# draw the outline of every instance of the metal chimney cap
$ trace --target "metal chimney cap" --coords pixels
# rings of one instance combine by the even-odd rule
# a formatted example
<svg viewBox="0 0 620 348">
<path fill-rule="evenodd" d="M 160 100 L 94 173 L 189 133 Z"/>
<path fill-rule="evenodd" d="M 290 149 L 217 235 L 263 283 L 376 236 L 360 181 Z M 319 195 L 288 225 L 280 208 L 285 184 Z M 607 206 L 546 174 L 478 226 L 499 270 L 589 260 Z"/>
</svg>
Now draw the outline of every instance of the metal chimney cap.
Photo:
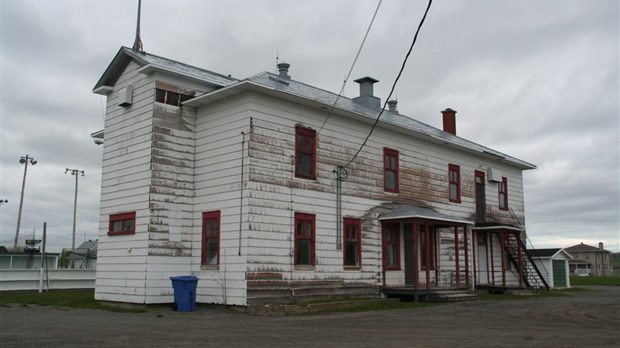
<svg viewBox="0 0 620 348">
<path fill-rule="evenodd" d="M 368 76 L 365 77 L 359 78 L 355 80 L 354 81 L 354 82 L 359 83 L 367 83 L 365 82 L 371 83 L 375 83 L 380 81 Z"/>
</svg>

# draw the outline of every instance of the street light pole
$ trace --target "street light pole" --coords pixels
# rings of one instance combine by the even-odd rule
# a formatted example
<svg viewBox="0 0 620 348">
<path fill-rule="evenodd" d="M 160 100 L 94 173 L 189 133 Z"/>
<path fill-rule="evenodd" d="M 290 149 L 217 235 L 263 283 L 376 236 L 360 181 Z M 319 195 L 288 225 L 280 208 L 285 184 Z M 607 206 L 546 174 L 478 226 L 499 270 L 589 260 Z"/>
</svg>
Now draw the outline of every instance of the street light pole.
<svg viewBox="0 0 620 348">
<path fill-rule="evenodd" d="M 20 199 L 20 203 L 18 213 L 18 217 L 15 237 L 13 249 L 15 252 L 17 249 L 20 228 L 22 211 L 25 186 L 28 164 L 29 163 L 33 165 L 37 164 L 36 160 L 28 155 L 25 156 L 21 156 L 19 161 L 21 164 L 25 164 L 24 171 L 22 186 Z"/>
<path fill-rule="evenodd" d="M 77 200 L 78 188 L 78 177 L 80 173 L 83 177 L 86 173 L 82 170 L 66 168 L 65 174 L 70 173 L 75 176 L 75 188 L 74 201 L 73 220 L 72 243 L 72 256 L 75 251 L 75 245 L 76 225 Z M 75 256 L 71 258 L 71 268 L 75 268 Z"/>
</svg>

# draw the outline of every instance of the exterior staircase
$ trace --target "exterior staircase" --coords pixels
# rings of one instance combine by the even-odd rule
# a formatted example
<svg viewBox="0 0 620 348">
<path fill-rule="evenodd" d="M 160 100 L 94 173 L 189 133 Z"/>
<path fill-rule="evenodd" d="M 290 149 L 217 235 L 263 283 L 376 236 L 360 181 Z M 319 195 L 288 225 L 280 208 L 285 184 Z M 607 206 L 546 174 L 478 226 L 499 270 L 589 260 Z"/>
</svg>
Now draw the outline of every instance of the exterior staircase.
<svg viewBox="0 0 620 348">
<path fill-rule="evenodd" d="M 510 234 L 507 240 L 505 248 L 508 253 L 511 263 L 516 266 L 517 272 L 519 271 L 519 265 L 521 265 L 521 272 L 523 281 L 527 287 L 537 289 L 544 288 L 549 290 L 549 286 L 545 279 L 533 260 L 527 249 L 526 245 L 519 235 L 514 234 Z M 516 225 L 522 229 L 526 239 L 525 229 L 512 209 L 510 208 L 511 217 Z"/>
</svg>

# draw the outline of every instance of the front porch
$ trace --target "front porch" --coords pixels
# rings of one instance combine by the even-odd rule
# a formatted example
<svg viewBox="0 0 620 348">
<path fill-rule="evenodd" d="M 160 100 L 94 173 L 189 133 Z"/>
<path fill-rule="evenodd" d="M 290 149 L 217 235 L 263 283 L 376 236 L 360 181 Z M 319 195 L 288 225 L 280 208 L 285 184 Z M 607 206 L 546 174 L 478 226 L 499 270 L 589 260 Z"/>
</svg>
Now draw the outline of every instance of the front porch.
<svg viewBox="0 0 620 348">
<path fill-rule="evenodd" d="M 380 215 L 379 220 L 381 222 L 383 259 L 382 284 L 384 294 L 410 293 L 415 297 L 426 296 L 439 290 L 456 289 L 471 289 L 471 282 L 470 239 L 467 226 L 473 223 L 439 213 L 431 209 L 405 205 Z"/>
</svg>

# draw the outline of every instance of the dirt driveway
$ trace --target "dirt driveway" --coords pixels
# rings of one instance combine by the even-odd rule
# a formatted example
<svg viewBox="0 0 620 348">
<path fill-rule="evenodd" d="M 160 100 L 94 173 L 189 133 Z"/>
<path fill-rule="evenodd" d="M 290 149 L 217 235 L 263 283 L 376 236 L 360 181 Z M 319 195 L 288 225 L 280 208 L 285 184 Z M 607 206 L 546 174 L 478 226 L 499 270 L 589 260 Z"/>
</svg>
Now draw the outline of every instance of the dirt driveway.
<svg viewBox="0 0 620 348">
<path fill-rule="evenodd" d="M 278 317 L 261 317 L 239 313 L 222 308 L 200 307 L 194 312 L 180 313 L 165 309 L 157 309 L 148 313 L 119 313 L 97 310 L 83 310 L 14 305 L 0 308 L 0 347 L 64 347 L 69 346 L 92 347 L 156 347 L 187 346 L 230 347 L 478 347 L 585 347 L 620 346 L 620 287 L 589 287 L 590 291 L 570 291 L 568 297 L 549 297 L 525 300 L 485 301 L 450 304 L 422 308 L 364 313 L 343 313 Z"/>
</svg>

